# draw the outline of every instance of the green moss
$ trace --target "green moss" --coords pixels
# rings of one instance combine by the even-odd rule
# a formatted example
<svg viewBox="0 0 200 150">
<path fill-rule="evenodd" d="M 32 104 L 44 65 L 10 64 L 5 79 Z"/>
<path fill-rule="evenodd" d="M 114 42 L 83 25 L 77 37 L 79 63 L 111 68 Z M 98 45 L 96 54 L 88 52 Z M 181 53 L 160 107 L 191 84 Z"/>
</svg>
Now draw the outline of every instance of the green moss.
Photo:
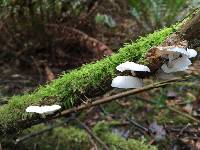
<svg viewBox="0 0 200 150">
<path fill-rule="evenodd" d="M 112 102 L 111 102 L 108 104 L 104 104 L 104 107 L 101 108 L 103 109 L 105 114 L 108 114 L 106 113 L 111 114 L 119 115 L 124 114 L 122 113 L 126 111 L 125 110 L 120 108 L 122 108 L 122 107 L 114 101 Z"/>
<path fill-rule="evenodd" d="M 167 109 L 166 109 L 161 112 L 163 113 L 160 113 L 160 114 L 156 116 L 156 120 L 160 123 L 163 124 L 168 123 L 172 123 L 174 125 L 181 125 L 186 124 L 193 121 L 191 121 L 191 120 L 183 116 L 176 113 L 174 113 Z"/>
<path fill-rule="evenodd" d="M 47 132 L 44 134 L 30 139 L 20 144 L 23 146 L 27 147 L 27 149 L 33 149 L 34 146 L 37 145 L 37 149 L 46 150 L 54 150 L 57 146 L 57 149 L 62 150 L 86 150 L 90 149 L 91 146 L 88 135 L 85 131 L 78 128 L 76 128 L 72 126 L 69 126 L 65 127 L 60 127 L 56 128 L 51 131 Z M 44 125 L 37 125 L 25 131 L 24 132 L 25 135 L 30 133 L 31 132 L 36 132 L 46 128 L 48 127 Z"/>
<path fill-rule="evenodd" d="M 108 145 L 111 150 L 156 150 L 156 147 L 148 145 L 149 144 L 145 143 L 132 139 L 129 139 L 127 140 L 124 138 L 114 133 L 111 133 L 111 131 L 109 125 L 104 122 L 100 122 L 94 127 L 93 131 Z"/>
<path fill-rule="evenodd" d="M 79 69 L 74 70 L 69 73 L 64 73 L 57 79 L 53 81 L 49 84 L 41 86 L 33 92 L 29 94 L 25 94 L 21 96 L 14 96 L 10 99 L 8 104 L 0 107 L 0 132 L 4 130 L 6 131 L 9 127 L 15 128 L 19 128 L 18 121 L 24 121 L 22 120 L 32 119 L 37 116 L 25 112 L 26 107 L 33 105 L 47 104 L 60 103 L 62 106 L 71 107 L 78 102 L 78 99 L 81 93 L 87 93 L 91 89 L 102 90 L 101 86 L 110 84 L 111 80 L 116 74 L 116 66 L 125 61 L 132 61 L 136 62 L 140 60 L 147 52 L 151 47 L 161 44 L 167 36 L 174 32 L 174 28 L 166 28 L 149 35 L 147 37 L 141 38 L 134 43 L 127 44 L 122 48 L 119 49 L 119 53 L 113 55 L 97 62 L 89 64 L 83 66 Z"/>
<path fill-rule="evenodd" d="M 30 138 L 25 141 L 21 142 L 18 146 L 19 149 L 23 147 L 26 147 L 26 149 L 33 149 L 36 145 L 38 150 L 47 150 L 45 149 L 51 150 L 55 149 L 57 146 L 57 149 L 62 150 L 68 149 L 71 150 L 87 150 L 91 148 L 92 146 L 91 142 L 89 139 L 88 134 L 85 130 L 72 126 L 68 126 L 64 127 L 61 127 L 55 128 L 52 130 L 37 136 L 33 138 Z M 151 146 L 146 143 L 138 141 L 139 140 L 131 139 L 127 140 L 120 136 L 116 134 L 112 133 L 110 126 L 106 123 L 104 122 L 100 122 L 96 124 L 96 125 L 93 129 L 93 133 L 97 136 L 106 144 L 107 144 L 110 149 L 111 150 L 156 150 L 155 146 Z M 47 126 L 43 124 L 41 124 L 32 127 L 23 131 L 23 134 L 26 135 L 31 133 L 40 131 L 47 128 Z M 3 145 L 8 145 L 8 147 L 12 147 L 13 143 L 9 141 L 4 141 Z M 101 145 L 96 141 L 94 140 L 97 145 L 98 145 L 99 149 L 102 149 L 102 145 Z M 117 122 L 115 122 L 111 124 L 117 124 Z"/>
</svg>

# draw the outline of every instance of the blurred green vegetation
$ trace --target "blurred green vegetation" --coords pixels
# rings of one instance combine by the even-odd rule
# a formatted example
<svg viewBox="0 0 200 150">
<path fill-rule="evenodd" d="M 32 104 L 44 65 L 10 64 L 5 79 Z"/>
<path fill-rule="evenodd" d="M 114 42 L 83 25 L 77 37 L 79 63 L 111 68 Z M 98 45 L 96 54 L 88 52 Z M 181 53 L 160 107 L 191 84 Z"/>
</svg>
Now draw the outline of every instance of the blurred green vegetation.
<svg viewBox="0 0 200 150">
<path fill-rule="evenodd" d="M 78 16 L 85 8 L 86 10 L 86 5 L 79 0 L 66 0 L 62 1 L 58 0 L 26 0 L 28 1 L 20 0 L 2 0 L 4 1 L 0 1 L 1 10 L 0 12 L 1 16 L 5 16 L 9 15 L 13 17 L 18 17 L 22 18 L 23 17 L 35 19 L 36 18 L 41 21 L 50 21 L 61 18 L 66 18 L 70 16 L 72 18 Z"/>
<path fill-rule="evenodd" d="M 151 32 L 155 30 L 163 27 L 168 26 L 182 19 L 192 10 L 200 6 L 200 1 L 196 0 L 139 0 L 141 1 L 135 0 L 129 0 L 129 4 L 131 9 L 131 13 L 134 18 L 138 24 L 144 31 L 145 32 Z"/>
<path fill-rule="evenodd" d="M 95 17 L 95 22 L 98 24 L 104 24 L 109 27 L 112 28 L 116 26 L 116 23 L 114 19 L 109 15 L 104 14 L 104 15 L 98 13 Z"/>
<path fill-rule="evenodd" d="M 103 150 L 103 149 L 102 145 L 98 143 L 95 139 L 91 139 L 90 135 L 83 129 L 81 128 L 77 125 L 69 125 L 62 127 L 58 127 L 43 133 L 43 134 L 36 136 L 32 137 L 28 137 L 24 140 L 17 144 L 13 144 L 12 141 L 12 137 L 7 137 L 7 139 L 3 141 L 1 141 L 3 145 L 4 148 L 10 148 L 14 149 L 16 148 L 22 150 L 31 150 L 35 148 L 39 150 L 54 150 L 55 148 L 61 150 L 87 150 L 93 147 L 94 147 L 94 143 L 98 145 L 99 150 Z M 93 131 L 93 136 L 97 136 L 98 137 L 106 144 L 107 144 L 110 150 L 156 150 L 156 147 L 154 146 L 149 145 L 147 142 L 143 141 L 139 141 L 132 138 L 129 138 L 128 140 L 121 136 L 113 132 L 112 131 L 112 125 L 116 125 L 116 122 L 110 123 L 106 123 L 105 121 L 101 121 L 96 124 L 91 130 Z M 23 131 L 24 132 L 20 135 L 28 135 L 33 133 L 37 133 L 39 131 L 44 130 L 49 127 L 49 125 L 41 124 L 32 127 Z M 95 140 L 93 144 L 91 140 Z"/>
</svg>

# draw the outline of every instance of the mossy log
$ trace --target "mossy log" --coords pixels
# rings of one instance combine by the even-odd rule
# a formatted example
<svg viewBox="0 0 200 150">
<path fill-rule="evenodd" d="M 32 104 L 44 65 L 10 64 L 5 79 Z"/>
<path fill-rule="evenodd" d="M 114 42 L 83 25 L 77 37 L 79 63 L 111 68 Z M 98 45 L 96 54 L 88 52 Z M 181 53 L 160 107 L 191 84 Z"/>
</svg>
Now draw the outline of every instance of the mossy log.
<svg viewBox="0 0 200 150">
<path fill-rule="evenodd" d="M 124 47 L 119 49 L 119 52 L 96 62 L 84 65 L 80 68 L 67 73 L 62 74 L 59 78 L 46 85 L 40 87 L 33 92 L 25 94 L 21 96 L 13 96 L 9 101 L 9 103 L 0 107 L 0 134 L 12 132 L 19 131 L 39 122 L 43 119 L 40 115 L 30 113 L 26 113 L 25 110 L 28 106 L 33 105 L 55 104 L 56 103 L 62 105 L 63 109 L 71 107 L 79 104 L 87 98 L 91 98 L 97 95 L 104 93 L 111 88 L 110 86 L 112 78 L 116 76 L 116 66 L 123 62 L 127 61 L 142 62 L 148 65 L 153 72 L 160 67 L 161 63 L 160 58 L 154 57 L 154 55 L 150 49 L 158 45 L 168 45 L 172 44 L 173 46 L 173 41 L 182 40 L 187 40 L 191 48 L 194 48 L 200 45 L 200 12 L 196 11 L 195 14 L 189 17 L 182 22 L 175 26 L 169 28 L 165 28 L 148 35 L 140 38 L 134 42 L 129 44 L 125 44 Z"/>
</svg>

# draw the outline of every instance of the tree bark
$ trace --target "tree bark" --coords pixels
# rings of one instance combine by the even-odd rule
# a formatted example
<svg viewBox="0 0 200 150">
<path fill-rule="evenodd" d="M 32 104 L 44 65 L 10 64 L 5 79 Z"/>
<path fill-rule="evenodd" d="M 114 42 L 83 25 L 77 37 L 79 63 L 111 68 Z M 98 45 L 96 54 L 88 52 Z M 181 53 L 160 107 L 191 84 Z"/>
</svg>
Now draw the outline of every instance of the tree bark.
<svg viewBox="0 0 200 150">
<path fill-rule="evenodd" d="M 10 99 L 9 103 L 0 107 L 0 134 L 10 133 L 17 132 L 30 126 L 37 123 L 41 122 L 44 118 L 36 114 L 25 113 L 25 110 L 28 106 L 33 105 L 55 104 L 56 103 L 62 105 L 63 109 L 67 107 L 68 108 L 80 104 L 88 98 L 92 98 L 96 95 L 104 93 L 111 88 L 110 86 L 112 78 L 116 76 L 116 66 L 123 62 L 128 61 L 132 61 L 136 62 L 141 61 L 147 63 L 151 70 L 153 72 L 160 68 L 163 62 L 161 58 L 156 55 L 154 47 L 158 46 L 166 46 L 175 45 L 180 42 L 185 40 L 189 43 L 188 47 L 195 48 L 200 46 L 200 12 L 198 11 L 191 16 L 176 30 L 176 27 L 166 28 L 162 30 L 156 32 L 138 40 L 134 43 L 127 45 L 119 50 L 119 53 L 113 55 L 101 60 L 94 63 L 85 65 L 79 69 L 73 71 L 69 73 L 64 74 L 60 77 L 49 84 L 41 87 L 36 90 L 32 93 L 19 96 L 15 96 Z"/>
</svg>

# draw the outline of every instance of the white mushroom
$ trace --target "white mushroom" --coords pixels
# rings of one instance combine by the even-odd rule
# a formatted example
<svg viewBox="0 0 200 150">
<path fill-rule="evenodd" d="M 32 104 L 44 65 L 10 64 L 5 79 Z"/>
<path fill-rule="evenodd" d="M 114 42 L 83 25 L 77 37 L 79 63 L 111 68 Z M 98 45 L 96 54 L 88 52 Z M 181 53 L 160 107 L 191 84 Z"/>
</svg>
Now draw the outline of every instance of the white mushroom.
<svg viewBox="0 0 200 150">
<path fill-rule="evenodd" d="M 128 70 L 133 71 L 139 71 L 150 72 L 150 70 L 147 66 L 138 64 L 136 63 L 127 61 L 127 62 L 121 64 L 116 67 L 117 70 L 121 72 Z"/>
<path fill-rule="evenodd" d="M 191 62 L 186 55 L 184 55 L 181 57 L 176 59 L 162 65 L 161 68 L 164 72 L 168 73 L 172 72 L 183 71 L 189 68 L 187 67 L 192 64 Z"/>
<path fill-rule="evenodd" d="M 193 49 L 183 48 L 178 47 L 174 47 L 168 46 L 170 47 L 158 47 L 158 50 L 160 50 L 160 55 L 161 53 L 162 57 L 170 59 L 168 60 L 170 61 L 184 55 L 188 57 L 189 58 L 195 57 L 197 55 L 197 51 Z M 167 54 L 167 58 L 166 56 Z"/>
<path fill-rule="evenodd" d="M 180 54 L 178 55 L 183 54 L 189 56 L 189 54 L 185 48 L 179 47 L 165 46 L 167 47 L 157 47 L 158 52 L 162 55 L 160 56 L 163 56 L 171 54 Z"/>
<path fill-rule="evenodd" d="M 185 48 L 174 47 L 166 50 L 169 52 L 172 52 L 182 54 L 189 56 L 189 54 Z"/>
<path fill-rule="evenodd" d="M 197 53 L 197 51 L 193 49 L 187 49 L 188 55 L 189 53 L 189 58 L 196 57 Z"/>
<path fill-rule="evenodd" d="M 143 85 L 142 79 L 136 78 L 138 77 L 128 76 L 119 76 L 115 77 L 112 81 L 111 87 L 112 85 L 112 87 L 123 88 L 127 88 L 125 89 L 130 88 L 141 88 Z"/>
<path fill-rule="evenodd" d="M 33 112 L 42 113 L 42 112 L 39 106 L 30 106 L 26 108 L 26 112 Z"/>
<path fill-rule="evenodd" d="M 26 108 L 26 112 L 29 112 L 43 114 L 52 114 L 56 111 L 62 108 L 60 107 L 62 106 L 56 105 L 49 106 L 45 105 L 43 106 L 30 106 Z"/>
</svg>

